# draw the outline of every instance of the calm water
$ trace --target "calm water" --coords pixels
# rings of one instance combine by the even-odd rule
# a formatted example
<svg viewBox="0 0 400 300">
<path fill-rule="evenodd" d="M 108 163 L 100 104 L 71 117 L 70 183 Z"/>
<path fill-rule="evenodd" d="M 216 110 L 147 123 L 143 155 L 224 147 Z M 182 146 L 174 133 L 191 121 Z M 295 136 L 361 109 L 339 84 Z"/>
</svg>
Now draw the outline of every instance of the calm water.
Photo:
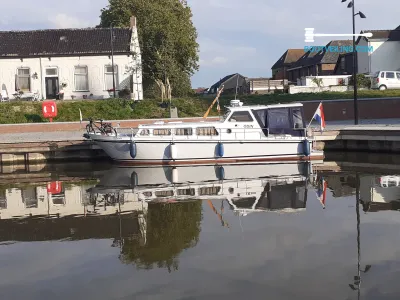
<svg viewBox="0 0 400 300">
<path fill-rule="evenodd" d="M 275 299 L 398 299 L 400 288 L 397 282 L 400 275 L 400 176 L 400 157 L 349 154 L 313 167 L 310 173 L 307 165 L 268 165 L 225 167 L 180 168 L 176 170 L 165 168 L 141 169 L 119 168 L 109 165 L 55 165 L 31 168 L 29 173 L 21 168 L 4 168 L 0 178 L 0 299 Z M 326 197 L 322 191 L 326 185 Z"/>
</svg>

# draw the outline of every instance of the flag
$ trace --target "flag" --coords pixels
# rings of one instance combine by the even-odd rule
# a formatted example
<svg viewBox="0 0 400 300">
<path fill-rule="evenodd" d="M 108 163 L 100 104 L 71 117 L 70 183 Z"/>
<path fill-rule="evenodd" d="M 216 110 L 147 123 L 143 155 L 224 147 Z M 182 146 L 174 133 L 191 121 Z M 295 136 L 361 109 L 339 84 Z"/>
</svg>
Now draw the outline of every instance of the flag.
<svg viewBox="0 0 400 300">
<path fill-rule="evenodd" d="M 323 107 L 322 102 L 321 102 L 318 107 L 312 119 L 314 119 L 314 118 L 318 121 L 320 125 L 321 131 L 324 130 L 325 126 L 325 119 Z"/>
<path fill-rule="evenodd" d="M 323 177 L 321 177 L 321 179 L 318 185 L 317 192 L 316 190 L 317 198 L 320 202 L 322 205 L 323 209 L 325 209 L 326 194 L 327 184 L 327 183 Z"/>
<path fill-rule="evenodd" d="M 80 117 L 80 122 L 81 124 L 83 119 L 81 109 L 79 109 Z"/>
<path fill-rule="evenodd" d="M 220 112 L 220 108 L 219 99 L 217 101 L 217 111 Z"/>
</svg>

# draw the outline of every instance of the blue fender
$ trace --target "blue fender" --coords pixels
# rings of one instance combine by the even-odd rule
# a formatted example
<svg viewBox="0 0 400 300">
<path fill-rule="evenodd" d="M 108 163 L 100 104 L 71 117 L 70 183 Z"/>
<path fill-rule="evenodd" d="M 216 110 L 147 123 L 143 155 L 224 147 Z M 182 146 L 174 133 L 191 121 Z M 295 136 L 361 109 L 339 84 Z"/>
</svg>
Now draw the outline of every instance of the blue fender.
<svg viewBox="0 0 400 300">
<path fill-rule="evenodd" d="M 217 176 L 218 180 L 223 180 L 225 179 L 225 175 L 224 168 L 223 166 L 217 166 L 216 169 Z"/>
<path fill-rule="evenodd" d="M 217 156 L 219 157 L 223 157 L 224 155 L 224 145 L 220 142 L 218 142 L 216 152 L 217 152 Z"/>
<path fill-rule="evenodd" d="M 310 144 L 308 140 L 309 139 L 304 139 L 303 142 L 303 151 L 304 155 L 308 157 L 309 156 L 310 156 L 311 149 L 310 148 Z"/>
<path fill-rule="evenodd" d="M 132 141 L 129 146 L 130 156 L 133 158 L 135 158 L 137 154 L 137 150 L 136 143 Z"/>
<path fill-rule="evenodd" d="M 136 172 L 134 170 L 131 174 L 131 187 L 134 188 L 138 185 L 138 176 Z"/>
</svg>

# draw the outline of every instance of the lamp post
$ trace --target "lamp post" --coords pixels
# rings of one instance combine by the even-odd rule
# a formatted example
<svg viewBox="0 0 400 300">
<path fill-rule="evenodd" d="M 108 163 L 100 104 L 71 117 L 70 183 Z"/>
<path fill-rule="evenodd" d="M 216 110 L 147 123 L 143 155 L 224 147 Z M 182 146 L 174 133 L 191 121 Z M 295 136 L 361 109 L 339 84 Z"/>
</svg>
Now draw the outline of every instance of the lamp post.
<svg viewBox="0 0 400 300">
<path fill-rule="evenodd" d="M 354 119 L 355 125 L 357 125 L 359 121 L 358 115 L 357 90 L 357 82 L 356 78 L 358 66 L 356 65 L 358 64 L 356 48 L 355 37 L 355 16 L 358 15 L 362 18 L 366 18 L 366 17 L 360 10 L 359 12 L 355 14 L 355 8 L 354 1 L 356 0 L 351 0 L 348 5 L 347 7 L 352 9 L 352 15 L 353 37 L 353 78 L 354 100 Z M 341 0 L 342 3 L 348 1 L 346 0 Z"/>
<path fill-rule="evenodd" d="M 365 269 L 361 270 L 361 262 L 360 247 L 361 249 L 360 240 L 360 214 L 359 210 L 360 196 L 360 177 L 358 173 L 356 173 L 356 206 L 357 228 L 357 274 L 354 278 L 353 284 L 349 284 L 349 287 L 353 290 L 357 290 L 357 299 L 360 299 L 361 287 L 361 273 L 366 273 L 371 269 L 371 265 L 366 265 Z"/>
<path fill-rule="evenodd" d="M 111 52 L 112 67 L 112 71 L 113 89 L 113 95 L 114 99 L 116 98 L 115 83 L 114 65 L 114 47 L 113 43 L 114 39 L 113 28 L 113 24 L 111 24 L 110 30 L 110 34 Z"/>
</svg>

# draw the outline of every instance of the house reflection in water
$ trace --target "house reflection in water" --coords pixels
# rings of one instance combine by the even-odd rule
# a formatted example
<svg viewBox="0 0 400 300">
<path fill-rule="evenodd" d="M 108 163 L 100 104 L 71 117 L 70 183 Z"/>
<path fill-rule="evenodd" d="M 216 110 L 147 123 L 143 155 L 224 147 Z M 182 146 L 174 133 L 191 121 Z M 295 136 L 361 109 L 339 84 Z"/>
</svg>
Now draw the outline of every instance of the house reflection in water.
<svg viewBox="0 0 400 300">
<path fill-rule="evenodd" d="M 377 176 L 368 175 L 364 176 L 360 176 L 360 203 L 362 204 L 364 212 L 373 212 L 385 210 L 400 210 L 400 176 Z"/>
</svg>

